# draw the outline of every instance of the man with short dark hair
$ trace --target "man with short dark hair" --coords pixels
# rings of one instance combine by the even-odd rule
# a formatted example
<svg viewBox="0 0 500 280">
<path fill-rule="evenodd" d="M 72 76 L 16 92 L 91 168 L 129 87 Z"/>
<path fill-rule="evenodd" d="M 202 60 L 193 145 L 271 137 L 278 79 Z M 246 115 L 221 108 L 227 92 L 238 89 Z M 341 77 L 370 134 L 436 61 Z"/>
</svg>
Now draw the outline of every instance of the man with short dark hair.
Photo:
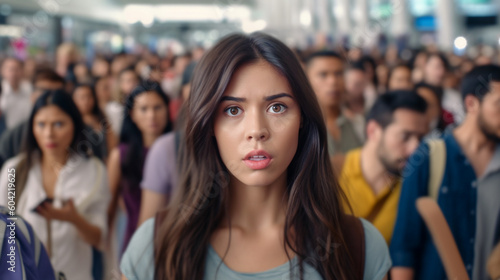
<svg viewBox="0 0 500 280">
<path fill-rule="evenodd" d="M 344 62 L 340 55 L 332 51 L 320 51 L 312 54 L 306 59 L 306 72 L 311 85 L 315 93 L 324 117 L 325 122 L 328 132 L 328 148 L 330 156 L 344 153 L 351 149 L 356 148 L 362 145 L 362 141 L 356 133 L 350 120 L 342 116 L 342 106 L 345 99 Z"/>
<path fill-rule="evenodd" d="M 381 233 L 388 244 L 390 242 L 395 221 L 401 186 L 401 172 L 408 158 L 418 146 L 421 140 L 428 130 L 428 122 L 425 116 L 427 105 L 424 99 L 414 92 L 410 91 L 395 91 L 379 96 L 367 116 L 366 133 L 367 139 L 363 147 L 347 152 L 339 180 L 340 185 L 346 194 L 354 215 L 369 220 Z"/>
<path fill-rule="evenodd" d="M 446 279 L 446 275 L 440 258 L 423 221 L 418 214 L 415 203 L 419 197 L 430 196 L 436 199 L 450 228 L 470 279 L 481 280 L 488 279 L 486 268 L 487 260 L 493 248 L 496 222 L 500 212 L 500 144 L 500 67 L 492 65 L 474 67 L 462 80 L 462 94 L 467 114 L 462 124 L 450 133 L 443 135 L 441 148 L 430 153 L 430 143 L 423 143 L 412 156 L 407 165 L 391 247 L 391 256 L 393 261 L 392 280 L 409 279 Z M 437 190 L 437 198 L 430 187 L 430 165 L 435 163 L 435 156 L 445 156 L 445 161 Z M 433 171 L 437 170 L 433 164 Z"/>
<path fill-rule="evenodd" d="M 6 123 L 7 129 L 11 129 L 27 119 L 31 110 L 29 100 L 32 90 L 31 84 L 27 81 L 23 80 L 23 62 L 14 57 L 9 57 L 4 60 L 1 68 L 2 82 L 1 80 L 2 93 L 0 100 L 0 107 Z"/>
</svg>

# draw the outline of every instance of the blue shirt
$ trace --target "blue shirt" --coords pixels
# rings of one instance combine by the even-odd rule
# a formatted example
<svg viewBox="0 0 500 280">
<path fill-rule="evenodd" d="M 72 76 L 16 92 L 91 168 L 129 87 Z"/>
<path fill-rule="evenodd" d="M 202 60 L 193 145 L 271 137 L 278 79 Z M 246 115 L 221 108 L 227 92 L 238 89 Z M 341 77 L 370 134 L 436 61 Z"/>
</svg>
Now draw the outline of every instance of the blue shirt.
<svg viewBox="0 0 500 280">
<path fill-rule="evenodd" d="M 484 175 L 478 181 L 475 172 L 452 133 L 448 133 L 443 136 L 446 148 L 446 165 L 438 195 L 437 201 L 450 228 L 470 279 L 484 279 L 485 263 L 478 261 L 474 263 L 475 255 L 487 255 L 493 242 L 493 230 L 483 222 L 477 223 L 478 219 L 483 220 L 490 215 L 490 219 L 499 212 L 491 208 L 499 198 L 494 194 L 500 190 L 497 186 L 499 181 L 499 162 L 500 156 L 498 148 Z M 410 267 L 415 270 L 415 279 L 446 279 L 445 271 L 440 258 L 427 229 L 416 208 L 415 202 L 419 197 L 428 196 L 429 164 L 429 146 L 424 142 L 410 158 L 404 172 L 404 177 L 396 222 L 390 248 L 393 266 Z M 479 202 L 489 206 L 489 211 L 478 206 Z M 480 189 L 481 199 L 478 203 L 478 189 Z M 472 274 L 474 265 L 476 273 Z M 478 223 L 480 228 L 475 228 Z"/>
<path fill-rule="evenodd" d="M 136 232 L 132 238 L 122 258 L 120 267 L 125 277 L 129 280 L 154 280 L 154 250 L 153 245 L 154 217 L 144 223 Z M 232 270 L 224 264 L 213 248 L 209 245 L 207 249 L 207 256 L 205 265 L 204 280 L 251 280 L 258 279 L 273 280 L 296 279 L 290 277 L 290 264 L 292 267 L 293 276 L 298 275 L 298 260 L 295 256 L 290 262 L 266 271 L 257 273 L 242 273 Z M 375 227 L 365 220 L 361 219 L 365 234 L 365 261 L 364 280 L 381 280 L 387 273 L 391 265 L 388 249 L 384 239 Z M 320 274 L 312 267 L 304 263 L 304 279 L 313 280 L 322 280 Z"/>
</svg>

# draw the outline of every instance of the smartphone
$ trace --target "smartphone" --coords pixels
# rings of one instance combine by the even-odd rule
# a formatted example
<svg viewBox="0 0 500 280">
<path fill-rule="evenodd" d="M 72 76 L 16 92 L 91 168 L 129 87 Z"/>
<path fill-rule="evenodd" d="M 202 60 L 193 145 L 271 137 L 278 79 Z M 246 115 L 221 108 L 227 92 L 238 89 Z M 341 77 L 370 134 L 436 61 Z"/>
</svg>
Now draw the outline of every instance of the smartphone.
<svg viewBox="0 0 500 280">
<path fill-rule="evenodd" d="M 52 203 L 53 201 L 53 199 L 51 198 L 46 198 L 42 201 L 36 206 L 32 209 L 31 210 L 32 212 L 36 212 L 36 213 L 39 211 L 35 210 L 44 203 L 46 202 L 48 203 Z"/>
</svg>

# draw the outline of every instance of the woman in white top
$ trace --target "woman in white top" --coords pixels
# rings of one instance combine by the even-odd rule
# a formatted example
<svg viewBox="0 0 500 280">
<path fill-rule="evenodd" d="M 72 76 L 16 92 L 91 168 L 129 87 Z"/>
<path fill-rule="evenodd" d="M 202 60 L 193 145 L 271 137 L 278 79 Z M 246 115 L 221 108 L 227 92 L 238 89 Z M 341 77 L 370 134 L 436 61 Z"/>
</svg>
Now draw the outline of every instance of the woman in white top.
<svg viewBox="0 0 500 280">
<path fill-rule="evenodd" d="M 68 280 L 92 279 L 92 246 L 98 247 L 106 229 L 106 212 L 110 198 L 105 167 L 99 160 L 88 155 L 90 144 L 83 137 L 84 126 L 81 116 L 69 95 L 62 90 L 46 91 L 36 102 L 29 120 L 29 128 L 25 140 L 24 152 L 6 162 L 0 176 L 0 193 L 5 194 L 15 185 L 15 198 L 9 198 L 7 195 L 0 195 L 0 205 L 7 205 L 10 199 L 15 200 L 16 214 L 22 216 L 32 225 L 35 232 L 48 250 L 55 271 L 64 273 Z"/>
</svg>

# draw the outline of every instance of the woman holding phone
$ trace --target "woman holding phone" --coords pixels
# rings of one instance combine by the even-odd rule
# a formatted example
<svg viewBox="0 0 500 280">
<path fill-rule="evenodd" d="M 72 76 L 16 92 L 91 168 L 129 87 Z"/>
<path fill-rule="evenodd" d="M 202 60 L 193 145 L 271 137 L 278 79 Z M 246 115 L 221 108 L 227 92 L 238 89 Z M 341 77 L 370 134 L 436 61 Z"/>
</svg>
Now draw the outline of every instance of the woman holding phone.
<svg viewBox="0 0 500 280">
<path fill-rule="evenodd" d="M 92 246 L 99 248 L 106 229 L 106 212 L 110 195 L 107 183 L 107 176 L 105 167 L 99 159 L 89 155 L 90 144 L 83 136 L 84 125 L 80 114 L 70 95 L 61 90 L 47 91 L 36 101 L 29 119 L 29 128 L 25 140 L 23 152 L 5 163 L 0 176 L 0 191 L 6 194 L 9 183 L 15 184 L 16 214 L 24 217 L 33 227 L 34 231 L 47 248 L 55 271 L 64 273 L 67 279 L 83 280 L 92 279 Z M 0 205 L 7 205 L 7 196 L 0 195 Z M 9 174 L 13 169 L 15 173 L 15 182 Z"/>
<path fill-rule="evenodd" d="M 325 125 L 315 96 L 300 65 L 292 51 L 279 41 L 267 35 L 257 33 L 250 35 L 231 35 L 221 40 L 202 58 L 194 72 L 191 91 L 187 104 L 187 122 L 180 160 L 180 178 L 177 192 L 165 211 L 144 223 L 135 233 L 122 259 L 121 268 L 124 278 L 131 280 L 140 279 L 347 279 L 383 279 L 391 264 L 386 244 L 379 232 L 367 222 L 344 214 L 342 207 L 343 194 L 333 174 L 327 151 Z M 353 244 L 363 244 L 360 250 L 355 250 Z"/>
</svg>

